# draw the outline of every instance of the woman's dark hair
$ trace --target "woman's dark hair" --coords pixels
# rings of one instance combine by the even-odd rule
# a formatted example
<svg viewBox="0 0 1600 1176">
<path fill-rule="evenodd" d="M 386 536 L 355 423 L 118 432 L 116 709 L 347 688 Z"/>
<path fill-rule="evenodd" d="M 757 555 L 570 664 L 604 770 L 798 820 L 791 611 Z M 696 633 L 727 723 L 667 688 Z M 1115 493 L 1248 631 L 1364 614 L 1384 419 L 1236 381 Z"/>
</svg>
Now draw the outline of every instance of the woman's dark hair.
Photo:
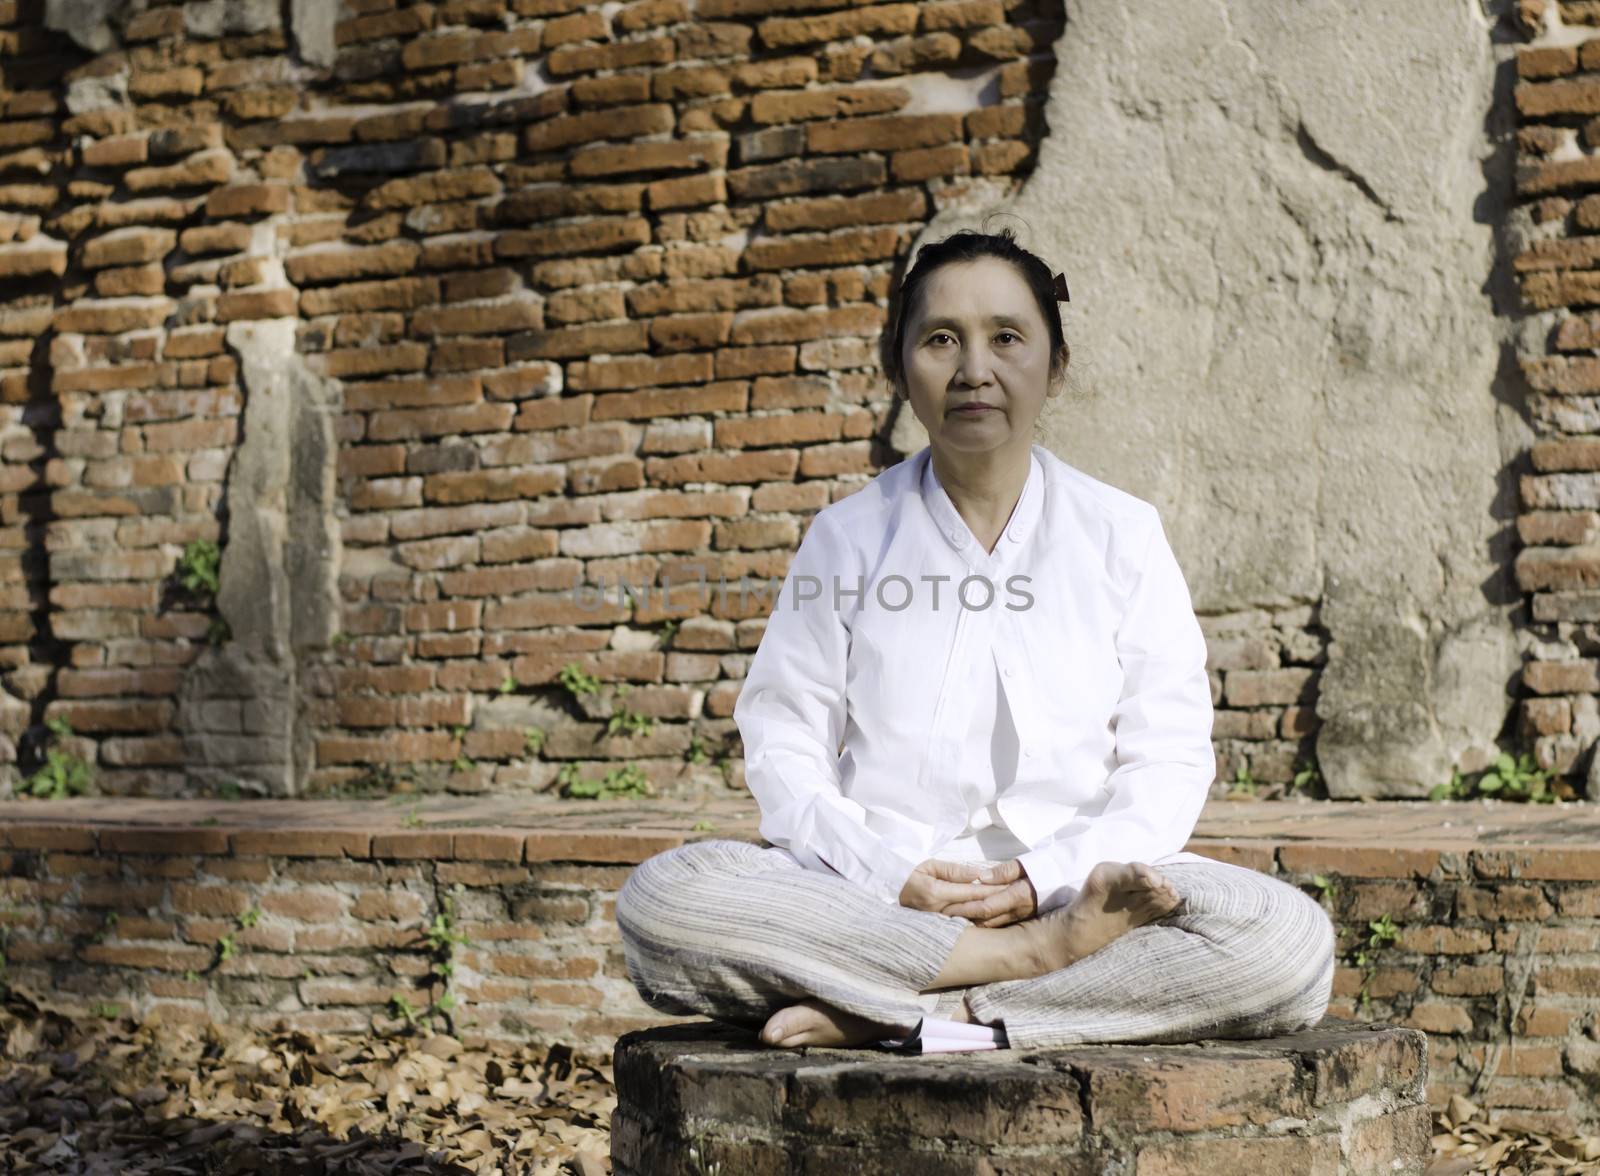
<svg viewBox="0 0 1600 1176">
<path fill-rule="evenodd" d="M 1050 337 L 1051 351 L 1050 375 L 1054 379 L 1067 365 L 1071 351 L 1065 340 L 1055 288 L 1054 273 L 1046 262 L 1018 243 L 1011 228 L 1002 228 L 997 234 L 964 229 L 922 247 L 898 287 L 891 311 L 891 328 L 880 336 L 880 363 L 892 389 L 898 393 L 905 386 L 902 359 L 905 326 L 930 274 L 944 265 L 992 257 L 1014 265 L 1033 294 Z"/>
</svg>

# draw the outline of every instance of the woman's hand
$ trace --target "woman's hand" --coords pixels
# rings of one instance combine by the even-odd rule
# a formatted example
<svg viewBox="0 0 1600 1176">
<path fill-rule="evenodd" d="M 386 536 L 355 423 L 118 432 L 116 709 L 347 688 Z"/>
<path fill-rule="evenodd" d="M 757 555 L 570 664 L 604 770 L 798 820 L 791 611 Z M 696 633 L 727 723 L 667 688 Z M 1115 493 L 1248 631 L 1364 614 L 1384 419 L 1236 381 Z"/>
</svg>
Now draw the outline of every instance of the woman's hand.
<svg viewBox="0 0 1600 1176">
<path fill-rule="evenodd" d="M 998 927 L 1030 917 L 1037 910 L 1037 896 L 1019 861 L 1015 859 L 987 869 L 993 880 L 983 881 L 984 867 L 975 864 L 929 859 L 919 865 L 908 878 L 899 897 L 901 905 L 967 919 L 981 926 Z"/>
</svg>

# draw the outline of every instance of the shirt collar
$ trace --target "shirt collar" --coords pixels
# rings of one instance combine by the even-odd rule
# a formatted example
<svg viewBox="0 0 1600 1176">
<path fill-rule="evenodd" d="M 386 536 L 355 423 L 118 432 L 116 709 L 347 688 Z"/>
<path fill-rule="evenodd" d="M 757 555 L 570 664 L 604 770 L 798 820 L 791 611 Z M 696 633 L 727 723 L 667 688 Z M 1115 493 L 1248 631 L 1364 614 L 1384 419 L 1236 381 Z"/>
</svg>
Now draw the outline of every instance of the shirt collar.
<svg viewBox="0 0 1600 1176">
<path fill-rule="evenodd" d="M 918 456 L 922 463 L 919 482 L 923 503 L 947 542 L 960 553 L 979 546 L 970 528 L 955 507 L 931 466 L 931 444 L 924 447 Z M 996 555 L 1000 550 L 1000 545 L 1008 543 L 1019 548 L 1035 525 L 1043 504 L 1043 470 L 1036 443 L 1030 445 L 1029 472 L 1020 496 L 1009 521 L 996 546 Z"/>
</svg>

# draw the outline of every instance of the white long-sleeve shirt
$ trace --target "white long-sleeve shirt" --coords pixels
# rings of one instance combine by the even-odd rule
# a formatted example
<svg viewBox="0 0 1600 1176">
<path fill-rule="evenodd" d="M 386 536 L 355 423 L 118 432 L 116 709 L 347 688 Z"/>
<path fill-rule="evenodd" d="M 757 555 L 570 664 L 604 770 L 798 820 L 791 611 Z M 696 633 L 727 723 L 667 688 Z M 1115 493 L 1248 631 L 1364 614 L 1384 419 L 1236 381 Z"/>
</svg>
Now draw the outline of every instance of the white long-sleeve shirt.
<svg viewBox="0 0 1600 1176">
<path fill-rule="evenodd" d="M 744 744 L 746 781 L 761 810 L 760 835 L 811 869 L 832 870 L 892 903 L 920 861 L 1018 857 L 1038 896 L 1040 913 L 1071 902 L 1095 863 L 1205 860 L 1184 851 L 1216 774 L 1206 647 L 1184 578 L 1154 506 L 1078 470 L 1034 443 L 1026 485 L 992 553 L 984 550 L 936 478 L 928 446 L 814 516 L 787 571 L 733 711 Z"/>
</svg>

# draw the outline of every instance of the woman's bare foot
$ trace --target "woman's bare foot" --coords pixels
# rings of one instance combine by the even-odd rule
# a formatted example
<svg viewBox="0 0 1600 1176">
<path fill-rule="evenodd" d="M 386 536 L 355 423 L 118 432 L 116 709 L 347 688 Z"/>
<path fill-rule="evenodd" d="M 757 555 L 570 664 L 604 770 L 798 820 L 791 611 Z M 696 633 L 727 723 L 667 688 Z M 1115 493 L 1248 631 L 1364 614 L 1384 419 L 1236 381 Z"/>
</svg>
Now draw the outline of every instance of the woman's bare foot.
<svg viewBox="0 0 1600 1176">
<path fill-rule="evenodd" d="M 1130 930 L 1165 916 L 1178 906 L 1182 899 L 1163 875 L 1145 863 L 1100 862 L 1091 870 L 1077 898 L 1070 905 L 1020 923 L 1033 932 L 1042 974 L 1064 968 L 1102 948 Z"/>
<path fill-rule="evenodd" d="M 900 1030 L 843 1011 L 816 999 L 807 999 L 779 1010 L 770 1017 L 760 1032 L 760 1039 L 766 1044 L 786 1048 L 802 1046 L 852 1046 L 903 1035 Z"/>
</svg>

